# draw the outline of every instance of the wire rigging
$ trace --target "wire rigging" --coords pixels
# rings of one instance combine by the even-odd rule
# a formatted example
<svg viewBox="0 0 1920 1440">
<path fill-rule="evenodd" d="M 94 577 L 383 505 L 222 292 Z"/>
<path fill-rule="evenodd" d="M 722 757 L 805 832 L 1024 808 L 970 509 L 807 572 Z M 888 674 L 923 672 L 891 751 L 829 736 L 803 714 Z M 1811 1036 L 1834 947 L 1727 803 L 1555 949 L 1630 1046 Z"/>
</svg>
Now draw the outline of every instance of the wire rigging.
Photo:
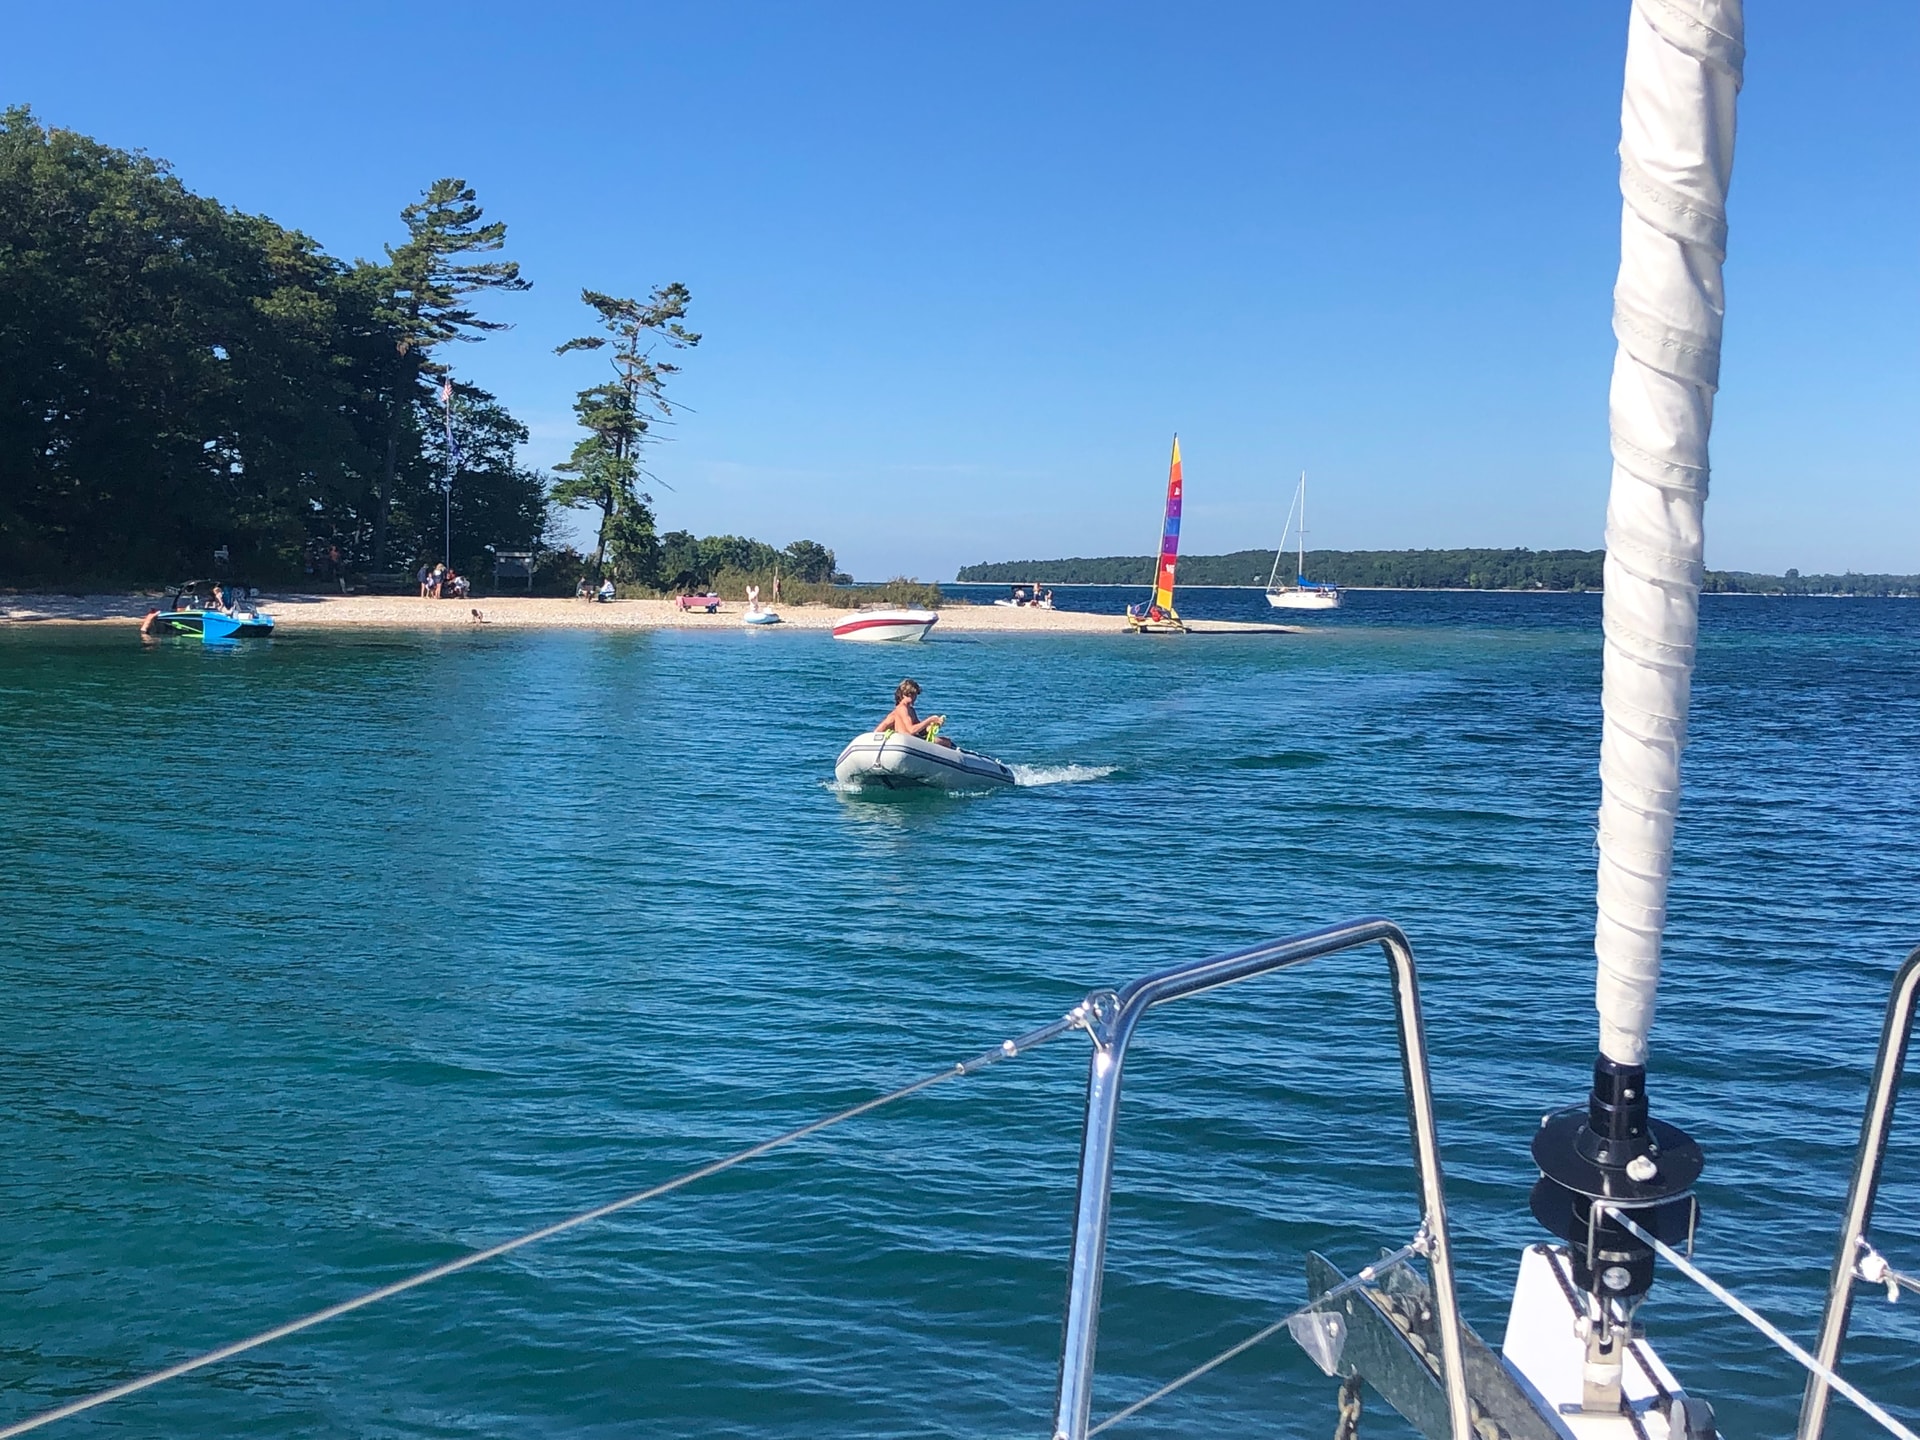
<svg viewBox="0 0 1920 1440">
<path fill-rule="evenodd" d="M 1884 1428 L 1904 1440 L 1920 1440 L 1920 1435 L 1889 1413 L 1829 1367 L 1823 1364 L 1771 1322 L 1694 1264 L 1685 1256 L 1643 1229 L 1626 1214 L 1617 1210 L 1609 1210 L 1609 1216 L 1652 1247 L 1672 1265 L 1758 1330 L 1811 1373 L 1819 1376 L 1833 1389 L 1843 1395 Z"/>
<path fill-rule="evenodd" d="M 1380 1276 L 1417 1255 L 1424 1255 L 1429 1245 L 1424 1225 L 1414 1239 L 1400 1249 L 1382 1257 L 1350 1278 L 1334 1286 L 1313 1300 L 1230 1346 L 1139 1400 L 1104 1418 L 1087 1431 L 1089 1439 L 1135 1415 L 1241 1354 L 1288 1328 L 1295 1319 L 1315 1313 L 1327 1302 L 1376 1281 Z"/>
<path fill-rule="evenodd" d="M 942 1083 L 974 1074 L 1003 1060 L 1013 1058 L 1087 1025 L 1091 1013 L 1084 1002 L 1060 1019 L 1002 1043 L 991 1050 L 678 1175 L 667 1180 L 478 1251 L 474 1251 L 245 1338 L 0 1428 L 0 1440 L 23 1434 L 220 1363 L 353 1312 L 670 1193 Z"/>
</svg>

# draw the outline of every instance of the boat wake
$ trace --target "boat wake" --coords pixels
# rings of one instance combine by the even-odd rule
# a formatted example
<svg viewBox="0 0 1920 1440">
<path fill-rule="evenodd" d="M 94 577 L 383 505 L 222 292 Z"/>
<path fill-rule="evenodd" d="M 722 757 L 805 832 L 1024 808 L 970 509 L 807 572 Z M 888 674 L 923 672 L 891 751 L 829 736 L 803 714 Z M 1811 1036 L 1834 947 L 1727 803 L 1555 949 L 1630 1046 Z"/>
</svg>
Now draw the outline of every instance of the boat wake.
<svg viewBox="0 0 1920 1440">
<path fill-rule="evenodd" d="M 1075 783 L 1101 779 L 1114 774 L 1120 767 L 1115 765 L 1085 765 L 1075 764 L 1040 766 L 1014 764 L 1009 766 L 1015 777 L 1016 785 L 1025 788 Z"/>
</svg>

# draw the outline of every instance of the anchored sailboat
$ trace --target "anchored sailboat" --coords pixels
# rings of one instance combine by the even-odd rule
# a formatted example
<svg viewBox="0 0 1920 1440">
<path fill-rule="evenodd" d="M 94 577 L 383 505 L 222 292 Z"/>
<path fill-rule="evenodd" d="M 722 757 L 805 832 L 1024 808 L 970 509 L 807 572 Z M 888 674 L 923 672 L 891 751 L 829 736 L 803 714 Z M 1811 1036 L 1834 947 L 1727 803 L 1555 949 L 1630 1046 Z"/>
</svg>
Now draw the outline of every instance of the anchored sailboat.
<svg viewBox="0 0 1920 1440">
<path fill-rule="evenodd" d="M 1295 583 L 1291 585 L 1276 585 L 1277 573 L 1284 554 L 1285 526 L 1266 592 L 1267 603 L 1274 608 L 1309 610 L 1339 609 L 1343 594 L 1337 586 L 1312 583 L 1306 576 L 1304 558 L 1306 472 L 1302 471 L 1293 506 L 1289 512 L 1289 524 L 1298 514 L 1298 546 Z"/>
<path fill-rule="evenodd" d="M 1176 433 L 1173 442 L 1164 512 L 1162 541 L 1156 567 L 1153 597 L 1148 606 L 1128 606 L 1126 620 L 1130 633 L 1186 633 L 1187 628 L 1178 615 L 1173 602 L 1182 501 L 1182 462 Z"/>
</svg>

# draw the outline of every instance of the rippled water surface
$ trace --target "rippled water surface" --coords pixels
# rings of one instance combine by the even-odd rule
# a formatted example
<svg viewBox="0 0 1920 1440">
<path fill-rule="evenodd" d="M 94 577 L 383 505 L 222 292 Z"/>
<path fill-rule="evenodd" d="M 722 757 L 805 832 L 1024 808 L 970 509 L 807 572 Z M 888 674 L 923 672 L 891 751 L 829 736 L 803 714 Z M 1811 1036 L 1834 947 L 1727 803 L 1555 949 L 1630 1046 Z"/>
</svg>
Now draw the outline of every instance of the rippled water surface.
<svg viewBox="0 0 1920 1440">
<path fill-rule="evenodd" d="M 1142 970 L 1366 912 L 1398 919 L 1419 953 L 1468 1318 L 1496 1344 L 1527 1220 L 1528 1137 L 1542 1110 L 1583 1099 L 1593 1044 L 1591 926 L 1599 665 L 1597 596 L 1359 595 L 1305 636 L 1236 638 L 946 637 L 919 647 L 858 647 L 803 633 L 301 635 L 229 652 L 72 628 L 0 632 L 0 986 L 0 1421 L 26 1413 L 622 1193 L 986 1047 Z M 1086 1052 L 1077 1035 L 680 1193 L 46 1433 L 234 1436 L 1043 1435 L 1049 1424 Z M 1708 598 L 1654 1077 L 1656 1110 L 1706 1144 L 1702 1262 L 1804 1337 L 1813 1329 L 1891 969 L 1920 936 L 1920 604 Z M 1095 1413 L 1103 1415 L 1298 1303 L 1309 1248 L 1351 1267 L 1408 1237 L 1416 1217 L 1385 968 L 1370 954 L 1327 963 L 1153 1016 L 1130 1061 Z M 1027 768 L 1022 789 L 973 799 L 844 797 L 826 783 L 839 745 L 882 713 L 903 670 L 963 741 Z M 1764 1343 L 1682 1283 L 1662 1282 L 1644 1314 L 1656 1344 L 1737 1435 L 1788 1432 L 1800 1386 Z M 1325 1435 L 1333 1388 L 1284 1338 L 1250 1352 L 1117 1433 Z M 1862 1298 L 1852 1368 L 1882 1397 L 1920 1412 L 1920 1317 Z M 1889 1253 L 1920 1269 L 1920 1098 L 1910 1098 L 1876 1232 Z M 1251 616 L 1258 594 L 1196 592 L 1184 610 Z M 1371 1409 L 1369 1433 L 1407 1433 Z"/>
</svg>

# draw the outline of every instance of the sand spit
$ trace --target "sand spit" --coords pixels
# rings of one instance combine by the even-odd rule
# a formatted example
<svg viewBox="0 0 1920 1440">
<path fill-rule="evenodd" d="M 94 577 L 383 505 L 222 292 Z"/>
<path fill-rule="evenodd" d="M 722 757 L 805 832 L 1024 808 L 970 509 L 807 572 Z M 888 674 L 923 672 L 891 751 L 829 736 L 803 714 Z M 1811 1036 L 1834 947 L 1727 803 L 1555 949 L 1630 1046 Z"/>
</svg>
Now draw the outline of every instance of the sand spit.
<svg viewBox="0 0 1920 1440">
<path fill-rule="evenodd" d="M 408 596 L 299 594 L 262 595 L 260 608 L 273 615 L 282 635 L 320 629 L 472 629 L 484 623 L 508 628 L 739 630 L 743 604 L 727 601 L 716 614 L 682 612 L 669 600 L 638 599 L 588 603 L 565 598 L 501 597 L 438 601 Z M 1115 634 L 1125 629 L 1119 615 L 985 605 L 949 605 L 942 608 L 936 633 L 1020 633 Z M 121 594 L 88 596 L 18 594 L 0 596 L 0 625 L 55 624 L 121 625 L 138 622 L 151 607 L 165 602 L 150 596 Z M 849 612 L 828 606 L 780 606 L 783 624 L 769 630 L 826 630 Z M 1301 627 L 1206 620 L 1192 624 L 1195 634 L 1297 633 Z"/>
</svg>

